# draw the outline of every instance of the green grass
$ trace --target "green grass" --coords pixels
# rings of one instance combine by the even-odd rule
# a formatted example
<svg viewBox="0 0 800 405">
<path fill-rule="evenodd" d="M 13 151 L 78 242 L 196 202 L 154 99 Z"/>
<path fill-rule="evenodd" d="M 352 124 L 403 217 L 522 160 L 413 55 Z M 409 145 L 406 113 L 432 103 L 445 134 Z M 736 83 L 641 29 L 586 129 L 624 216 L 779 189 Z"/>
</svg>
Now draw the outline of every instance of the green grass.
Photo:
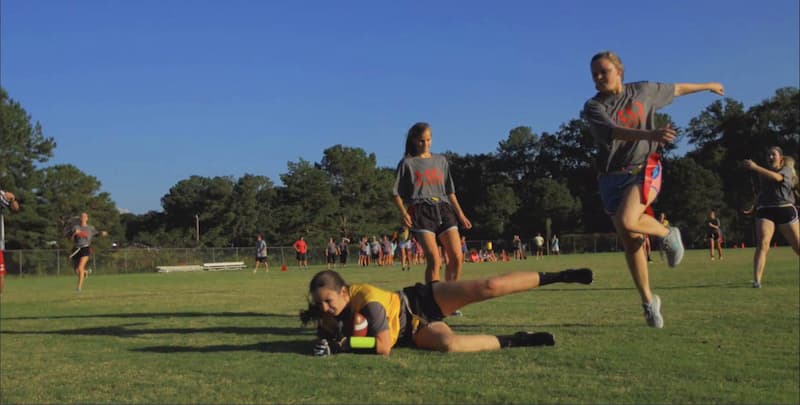
<svg viewBox="0 0 800 405">
<path fill-rule="evenodd" d="M 650 269 L 652 289 L 663 298 L 664 330 L 646 328 L 637 295 L 620 254 L 573 255 L 499 264 L 466 264 L 463 278 L 476 278 L 514 270 L 554 271 L 566 267 L 589 266 L 595 270 L 595 283 L 590 286 L 556 285 L 465 307 L 465 316 L 449 320 L 459 333 L 508 333 L 520 330 L 552 331 L 558 336 L 555 348 L 522 348 L 475 354 L 444 354 L 408 348 L 395 349 L 389 357 L 354 355 L 315 358 L 309 355 L 312 330 L 300 328 L 296 314 L 304 305 L 305 290 L 313 270 L 263 273 L 238 272 L 91 276 L 80 294 L 74 292 L 75 277 L 8 277 L 0 312 L 0 403 L 537 403 L 800 403 L 800 299 L 798 259 L 787 247 L 771 251 L 762 290 L 750 289 L 752 250 L 727 250 L 725 262 L 708 262 L 707 252 L 691 251 L 677 270 L 657 262 Z M 351 268 L 342 271 L 348 282 L 368 282 L 391 290 L 422 280 L 422 268 L 406 274 L 395 269 Z"/>
</svg>

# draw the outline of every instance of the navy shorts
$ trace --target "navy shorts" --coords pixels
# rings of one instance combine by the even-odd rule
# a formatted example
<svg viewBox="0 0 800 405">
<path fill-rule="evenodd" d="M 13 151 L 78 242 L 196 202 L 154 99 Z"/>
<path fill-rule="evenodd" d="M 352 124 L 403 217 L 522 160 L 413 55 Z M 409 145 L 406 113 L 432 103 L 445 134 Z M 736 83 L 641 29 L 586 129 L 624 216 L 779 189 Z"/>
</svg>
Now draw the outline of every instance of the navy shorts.
<svg viewBox="0 0 800 405">
<path fill-rule="evenodd" d="M 604 174 L 598 177 L 599 191 L 600 195 L 605 212 L 609 215 L 614 215 L 622 201 L 626 190 L 632 185 L 637 184 L 644 185 L 645 169 L 633 171 L 627 171 Z M 660 163 L 652 170 L 650 181 L 651 189 L 649 192 L 659 193 L 662 181 L 662 167 Z"/>
</svg>

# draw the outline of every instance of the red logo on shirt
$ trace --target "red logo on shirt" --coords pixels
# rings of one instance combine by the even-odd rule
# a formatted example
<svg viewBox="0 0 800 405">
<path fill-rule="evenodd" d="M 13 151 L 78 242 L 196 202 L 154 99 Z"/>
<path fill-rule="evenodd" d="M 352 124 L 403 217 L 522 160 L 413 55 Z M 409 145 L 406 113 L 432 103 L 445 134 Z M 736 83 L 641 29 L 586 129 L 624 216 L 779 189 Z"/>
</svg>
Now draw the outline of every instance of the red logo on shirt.
<svg viewBox="0 0 800 405">
<path fill-rule="evenodd" d="M 617 121 L 623 126 L 629 128 L 635 128 L 639 127 L 641 123 L 645 121 L 645 110 L 643 104 L 638 101 L 633 101 L 627 105 L 624 109 L 617 112 Z"/>
<path fill-rule="evenodd" d="M 423 174 L 418 171 L 415 172 L 415 185 L 418 187 L 423 186 L 440 185 L 444 185 L 444 176 L 442 171 L 436 168 L 431 169 L 426 169 Z"/>
</svg>

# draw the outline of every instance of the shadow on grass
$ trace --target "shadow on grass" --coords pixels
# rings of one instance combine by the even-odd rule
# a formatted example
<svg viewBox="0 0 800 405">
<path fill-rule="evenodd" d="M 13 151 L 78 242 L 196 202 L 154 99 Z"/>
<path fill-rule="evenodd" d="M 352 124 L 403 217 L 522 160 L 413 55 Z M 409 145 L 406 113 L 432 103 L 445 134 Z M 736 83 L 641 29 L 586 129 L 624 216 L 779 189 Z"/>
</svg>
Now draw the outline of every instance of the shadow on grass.
<svg viewBox="0 0 800 405">
<path fill-rule="evenodd" d="M 504 325 L 496 324 L 484 325 L 480 324 L 464 325 L 450 325 L 454 331 L 484 330 L 499 329 L 516 329 L 523 330 L 520 328 L 526 328 L 530 331 L 535 331 L 553 327 L 562 328 L 575 328 L 622 327 L 625 325 L 608 325 L 571 323 L 557 324 L 552 323 L 550 324 L 539 324 L 523 326 L 518 324 L 514 325 Z"/>
<path fill-rule="evenodd" d="M 178 318 L 187 317 L 260 317 L 291 318 L 299 319 L 297 315 L 251 312 L 150 312 L 148 313 L 128 313 L 96 314 L 67 315 L 53 316 L 29 317 L 3 317 L 2 320 L 26 320 L 49 319 L 75 319 L 98 318 L 169 318 L 174 317 Z"/>
<path fill-rule="evenodd" d="M 0 335 L 21 335 L 25 334 L 44 335 L 60 335 L 73 336 L 77 335 L 94 336 L 135 337 L 142 335 L 157 334 L 191 334 L 214 333 L 226 333 L 244 335 L 309 335 L 313 334 L 313 329 L 307 328 L 257 327 L 248 327 L 228 326 L 197 328 L 162 328 L 138 329 L 132 328 L 146 323 L 131 323 L 119 325 L 45 331 L 39 330 L 30 331 L 8 330 L 0 330 Z"/>
<path fill-rule="evenodd" d="M 223 352 L 246 351 L 256 351 L 272 353 L 294 353 L 307 355 L 311 355 L 311 344 L 307 341 L 300 341 L 295 340 L 289 341 L 262 342 L 248 345 L 221 345 L 199 346 L 155 346 L 131 349 L 131 351 L 136 352 L 170 354 L 171 353 L 204 353 Z"/>
</svg>

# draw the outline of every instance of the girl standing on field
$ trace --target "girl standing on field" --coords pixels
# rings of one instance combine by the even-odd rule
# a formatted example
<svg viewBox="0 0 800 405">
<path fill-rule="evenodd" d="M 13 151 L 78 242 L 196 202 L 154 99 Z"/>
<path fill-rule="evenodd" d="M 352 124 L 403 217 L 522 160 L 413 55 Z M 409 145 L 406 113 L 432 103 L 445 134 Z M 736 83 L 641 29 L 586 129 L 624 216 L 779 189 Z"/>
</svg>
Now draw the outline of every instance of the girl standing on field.
<svg viewBox="0 0 800 405">
<path fill-rule="evenodd" d="M 301 321 L 305 324 L 317 320 L 317 337 L 313 353 L 319 357 L 349 351 L 387 355 L 398 345 L 410 345 L 423 349 L 445 352 L 472 352 L 494 350 L 511 347 L 555 345 L 554 335 L 546 332 L 533 333 L 519 332 L 510 336 L 478 335 L 458 335 L 442 320 L 447 313 L 452 313 L 469 304 L 529 290 L 555 282 L 592 284 L 594 274 L 588 269 L 569 270 L 553 273 L 522 272 L 510 273 L 485 279 L 419 284 L 394 292 L 386 291 L 367 284 L 346 284 L 340 274 L 334 271 L 321 271 L 310 280 L 308 294 L 309 299 L 308 308 L 300 313 Z M 356 314 L 362 315 L 367 321 L 366 337 L 353 337 L 353 322 Z"/>
<path fill-rule="evenodd" d="M 409 227 L 421 243 L 426 259 L 425 282 L 439 281 L 439 268 L 442 260 L 437 247 L 437 237 L 445 253 L 448 257 L 445 275 L 447 281 L 459 280 L 463 264 L 458 227 L 459 222 L 465 229 L 470 229 L 472 225 L 463 212 L 457 200 L 448 162 L 445 156 L 431 153 L 431 126 L 426 123 L 420 122 L 413 125 L 408 131 L 406 141 L 404 158 L 398 163 L 396 181 L 394 187 L 394 201 L 401 214 L 404 225 Z"/>
<path fill-rule="evenodd" d="M 722 237 L 720 220 L 717 218 L 716 211 L 712 209 L 709 213 L 709 217 L 707 221 L 708 230 L 707 237 L 709 239 L 710 255 L 710 260 L 715 260 L 715 247 L 718 252 L 719 261 L 723 259 L 723 253 L 721 243 Z"/>
<path fill-rule="evenodd" d="M 781 148 L 775 146 L 770 148 L 767 158 L 769 167 L 765 168 L 748 159 L 743 162 L 744 167 L 753 171 L 759 175 L 761 182 L 761 191 L 758 196 L 758 203 L 756 209 L 756 230 L 757 240 L 753 263 L 753 288 L 760 288 L 766 262 L 766 258 L 776 226 L 795 252 L 800 256 L 800 225 L 798 221 L 798 212 L 796 206 L 795 191 L 798 186 L 798 178 L 793 166 L 786 163 L 790 159 L 784 156 Z"/>
<path fill-rule="evenodd" d="M 674 227 L 665 227 L 646 212 L 658 194 L 661 186 L 662 170 L 658 150 L 663 144 L 675 142 L 676 131 L 669 126 L 656 129 L 655 116 L 658 109 L 671 103 L 675 97 L 706 90 L 724 96 L 723 86 L 719 83 L 690 84 L 680 83 L 675 84 L 647 82 L 623 83 L 624 67 L 619 57 L 614 52 L 602 52 L 593 56 L 590 63 L 592 78 L 598 93 L 584 104 L 583 117 L 588 121 L 598 149 L 599 190 L 604 209 L 611 218 L 618 235 L 623 242 L 627 264 L 640 295 L 646 321 L 650 327 L 663 328 L 663 319 L 660 311 L 661 299 L 650 291 L 647 260 L 643 246 L 645 234 L 664 239 L 668 262 L 671 267 L 678 265 L 682 259 L 684 251 L 679 230 Z"/>
</svg>

